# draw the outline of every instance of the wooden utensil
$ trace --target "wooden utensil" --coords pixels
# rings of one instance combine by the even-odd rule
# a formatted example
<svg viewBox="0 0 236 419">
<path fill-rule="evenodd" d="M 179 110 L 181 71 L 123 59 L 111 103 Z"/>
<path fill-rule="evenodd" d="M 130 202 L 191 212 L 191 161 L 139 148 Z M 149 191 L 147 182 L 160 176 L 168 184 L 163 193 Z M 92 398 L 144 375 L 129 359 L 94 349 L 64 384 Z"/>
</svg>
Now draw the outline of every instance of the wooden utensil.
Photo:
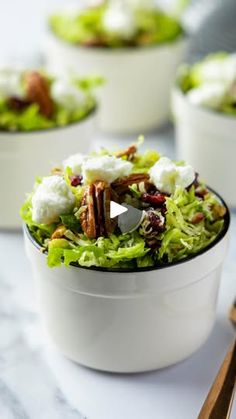
<svg viewBox="0 0 236 419">
<path fill-rule="evenodd" d="M 210 390 L 201 410 L 199 414 L 198 419 L 229 419 L 233 401 L 236 384 L 236 338 L 234 342 L 229 349 L 225 357 L 220 369 Z M 229 317 L 234 326 L 236 326 L 236 300 L 229 313 Z"/>
</svg>

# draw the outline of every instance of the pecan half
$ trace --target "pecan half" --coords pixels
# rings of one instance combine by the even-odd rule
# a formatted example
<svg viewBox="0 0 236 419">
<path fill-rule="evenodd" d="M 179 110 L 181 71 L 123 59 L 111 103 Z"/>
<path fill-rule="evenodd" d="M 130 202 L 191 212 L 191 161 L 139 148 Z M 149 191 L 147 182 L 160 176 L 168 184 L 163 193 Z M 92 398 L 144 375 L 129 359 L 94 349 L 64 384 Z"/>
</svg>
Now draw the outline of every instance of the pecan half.
<svg viewBox="0 0 236 419">
<path fill-rule="evenodd" d="M 90 238 L 95 238 L 96 236 L 96 224 L 95 213 L 94 198 L 94 194 L 95 190 L 94 185 L 90 185 L 86 187 L 83 198 L 81 203 L 82 207 L 84 207 L 82 212 L 81 215 L 80 220 L 82 228 L 86 235 Z"/>
<path fill-rule="evenodd" d="M 129 161 L 133 160 L 134 156 L 137 151 L 137 149 L 136 145 L 132 145 L 127 148 L 128 149 L 118 151 L 115 155 L 115 156 L 119 158 L 122 157 L 126 156 Z"/>
<path fill-rule="evenodd" d="M 31 72 L 26 74 L 25 78 L 26 90 L 26 95 L 27 99 L 30 103 L 34 103 L 38 104 L 41 114 L 48 118 L 52 116 L 54 108 L 53 102 L 50 96 L 49 87 L 48 83 L 45 77 L 43 77 L 40 73 L 36 72 Z"/>
<path fill-rule="evenodd" d="M 110 201 L 115 199 L 115 196 L 109 185 L 103 181 L 96 181 L 95 183 L 86 187 L 82 201 L 82 205 L 84 208 L 81 214 L 80 219 L 81 225 L 84 232 L 89 238 L 96 238 L 100 236 L 109 236 L 113 232 L 116 227 L 117 223 L 117 219 L 110 219 Z"/>
<path fill-rule="evenodd" d="M 129 186 L 131 186 L 133 184 L 137 184 L 143 182 L 144 182 L 145 186 L 149 184 L 149 175 L 147 174 L 139 173 L 135 173 L 130 175 L 129 176 L 118 179 L 112 183 L 112 187 L 117 194 L 119 195 L 123 195 L 128 192 L 129 192 Z"/>
</svg>

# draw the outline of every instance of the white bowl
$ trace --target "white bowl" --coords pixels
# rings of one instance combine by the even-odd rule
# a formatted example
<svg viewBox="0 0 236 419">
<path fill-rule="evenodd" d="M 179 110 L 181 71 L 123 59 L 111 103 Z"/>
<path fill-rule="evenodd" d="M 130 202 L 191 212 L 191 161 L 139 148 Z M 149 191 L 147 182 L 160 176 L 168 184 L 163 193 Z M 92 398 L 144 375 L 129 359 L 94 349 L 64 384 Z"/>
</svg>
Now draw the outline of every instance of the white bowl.
<svg viewBox="0 0 236 419">
<path fill-rule="evenodd" d="M 236 151 L 236 118 L 212 111 L 205 108 L 192 105 L 184 94 L 178 89 L 174 89 L 172 99 L 172 104 L 175 122 L 176 134 L 177 157 L 188 161 L 201 174 L 202 178 L 207 180 L 211 186 L 224 196 L 227 203 L 232 207 L 236 207 L 235 179 L 236 179 L 236 165 L 235 161 Z"/>
<path fill-rule="evenodd" d="M 26 251 L 31 263 L 41 305 L 42 316 L 53 341 L 62 353 L 69 358 L 83 365 L 100 370 L 123 373 L 147 371 L 168 366 L 186 358 L 199 348 L 208 337 L 214 324 L 216 304 L 222 266 L 228 242 L 229 215 L 228 213 L 224 231 L 215 243 L 197 255 L 179 263 L 172 263 L 165 267 L 152 269 L 143 269 L 138 271 L 116 272 L 103 269 L 89 269 L 72 266 L 51 269 L 47 267 L 45 256 L 31 236 L 27 228 L 25 228 L 25 239 Z"/>
<path fill-rule="evenodd" d="M 176 69 L 182 60 L 186 47 L 186 38 L 180 38 L 174 42 L 155 47 L 125 48 L 115 49 L 74 46 L 62 41 L 49 32 L 44 44 L 44 49 L 46 65 L 50 72 L 59 72 L 77 71 L 80 75 L 95 74 L 100 74 L 105 77 L 106 83 L 101 89 L 100 125 L 103 130 L 115 133 L 139 133 L 157 128 L 168 119 L 169 113 L 170 92 L 175 76 Z"/>
<path fill-rule="evenodd" d="M 94 126 L 96 118 L 96 112 L 93 112 L 86 118 L 80 122 L 71 124 L 64 127 L 28 132 L 13 132 L 0 131 L 0 195 L 1 199 L 0 210 L 0 228 L 10 229 L 21 228 L 22 223 L 19 214 L 20 208 L 24 200 L 24 195 L 32 189 L 32 185 L 36 177 L 44 175 L 49 172 L 52 165 L 59 165 L 64 158 L 71 154 L 80 152 L 85 153 L 89 151 L 90 142 L 94 131 Z"/>
</svg>

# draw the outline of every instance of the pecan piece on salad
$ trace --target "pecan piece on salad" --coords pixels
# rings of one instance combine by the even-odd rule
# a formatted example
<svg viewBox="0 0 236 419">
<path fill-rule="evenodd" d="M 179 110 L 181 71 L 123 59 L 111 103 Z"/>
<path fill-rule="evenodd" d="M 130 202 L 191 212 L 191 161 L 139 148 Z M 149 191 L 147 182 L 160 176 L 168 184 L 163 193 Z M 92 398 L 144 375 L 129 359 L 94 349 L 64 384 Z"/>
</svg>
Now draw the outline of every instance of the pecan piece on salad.
<svg viewBox="0 0 236 419">
<path fill-rule="evenodd" d="M 197 224 L 204 220 L 205 217 L 203 213 L 202 212 L 199 212 L 195 213 L 192 217 L 190 221 L 193 224 Z"/>
<path fill-rule="evenodd" d="M 134 184 L 138 184 L 143 182 L 145 186 L 146 186 L 150 185 L 149 180 L 149 175 L 144 173 L 135 173 L 128 176 L 121 178 L 118 179 L 112 183 L 112 187 L 117 194 L 119 195 L 123 195 L 129 192 L 129 186 L 133 185 Z"/>
<path fill-rule="evenodd" d="M 54 110 L 54 105 L 52 100 L 50 96 L 49 87 L 46 78 L 39 73 L 35 71 L 27 73 L 25 77 L 26 91 L 27 100 L 31 103 L 35 103 L 39 105 L 40 113 L 49 119 L 52 115 Z"/>
<path fill-rule="evenodd" d="M 102 181 L 96 181 L 95 183 L 86 187 L 82 201 L 82 205 L 83 209 L 80 218 L 82 229 L 85 234 L 90 238 L 96 238 L 100 236 L 107 236 L 112 234 L 117 225 L 117 219 L 110 219 L 110 201 L 114 199 L 115 197 L 110 187 L 106 182 Z"/>
<path fill-rule="evenodd" d="M 58 239 L 63 237 L 66 231 L 66 227 L 63 225 L 59 225 L 53 233 L 51 237 L 52 241 L 54 239 Z"/>
<path fill-rule="evenodd" d="M 95 189 L 93 184 L 86 187 L 85 190 L 82 200 L 81 204 L 83 208 L 80 219 L 82 229 L 89 239 L 90 238 L 96 238 L 96 223 L 95 214 L 94 195 Z"/>
<path fill-rule="evenodd" d="M 115 156 L 119 158 L 122 157 L 127 157 L 127 160 L 132 161 L 136 152 L 137 152 L 137 146 L 133 144 L 134 145 L 130 145 L 127 149 L 118 151 L 119 152 L 115 153 Z"/>
</svg>

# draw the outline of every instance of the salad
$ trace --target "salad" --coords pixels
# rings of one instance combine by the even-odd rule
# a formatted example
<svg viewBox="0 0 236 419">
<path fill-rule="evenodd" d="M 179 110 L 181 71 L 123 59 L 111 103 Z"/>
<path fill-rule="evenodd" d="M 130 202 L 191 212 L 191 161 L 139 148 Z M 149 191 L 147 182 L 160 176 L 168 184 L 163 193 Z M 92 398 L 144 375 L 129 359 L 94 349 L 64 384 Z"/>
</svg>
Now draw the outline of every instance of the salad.
<svg viewBox="0 0 236 419">
<path fill-rule="evenodd" d="M 179 36 L 183 34 L 183 30 L 179 21 L 158 9 L 154 0 L 109 0 L 100 1 L 85 0 L 75 7 L 66 9 L 51 16 L 49 20 L 50 28 L 55 35 L 63 40 L 75 45 L 81 45 L 89 47 L 106 47 L 113 48 L 118 47 L 154 45 L 175 40 Z"/>
<path fill-rule="evenodd" d="M 89 115 L 96 108 L 96 102 L 91 89 L 100 83 L 100 79 L 80 79 L 64 77 L 64 78 L 53 77 L 41 71 L 35 70 L 29 70 L 14 68 L 4 68 L 0 70 L 0 130 L 11 131 L 31 131 L 63 126 L 79 121 Z"/>
<path fill-rule="evenodd" d="M 225 114 L 236 115 L 236 54 L 230 54 L 222 52 L 209 55 L 202 60 L 192 65 L 188 65 L 186 64 L 180 67 L 177 78 L 177 84 L 188 99 L 190 103 L 198 106 L 202 106 Z"/>
<path fill-rule="evenodd" d="M 223 229 L 226 209 L 218 197 L 203 184 L 191 166 L 182 162 L 175 162 L 153 150 L 147 150 L 142 154 L 138 154 L 138 143 L 132 145 L 127 149 L 112 153 L 105 150 L 89 155 L 76 154 L 65 160 L 61 167 L 54 168 L 49 176 L 37 179 L 33 192 L 29 195 L 21 210 L 21 216 L 26 224 L 30 234 L 47 255 L 47 263 L 51 267 L 74 264 L 85 267 L 99 267 L 117 269 L 128 269 L 153 267 L 180 260 L 196 254 L 217 239 Z M 120 228 L 119 217 L 110 218 L 110 201 L 125 205 L 129 205 L 143 213 L 136 226 L 123 234 Z"/>
</svg>

